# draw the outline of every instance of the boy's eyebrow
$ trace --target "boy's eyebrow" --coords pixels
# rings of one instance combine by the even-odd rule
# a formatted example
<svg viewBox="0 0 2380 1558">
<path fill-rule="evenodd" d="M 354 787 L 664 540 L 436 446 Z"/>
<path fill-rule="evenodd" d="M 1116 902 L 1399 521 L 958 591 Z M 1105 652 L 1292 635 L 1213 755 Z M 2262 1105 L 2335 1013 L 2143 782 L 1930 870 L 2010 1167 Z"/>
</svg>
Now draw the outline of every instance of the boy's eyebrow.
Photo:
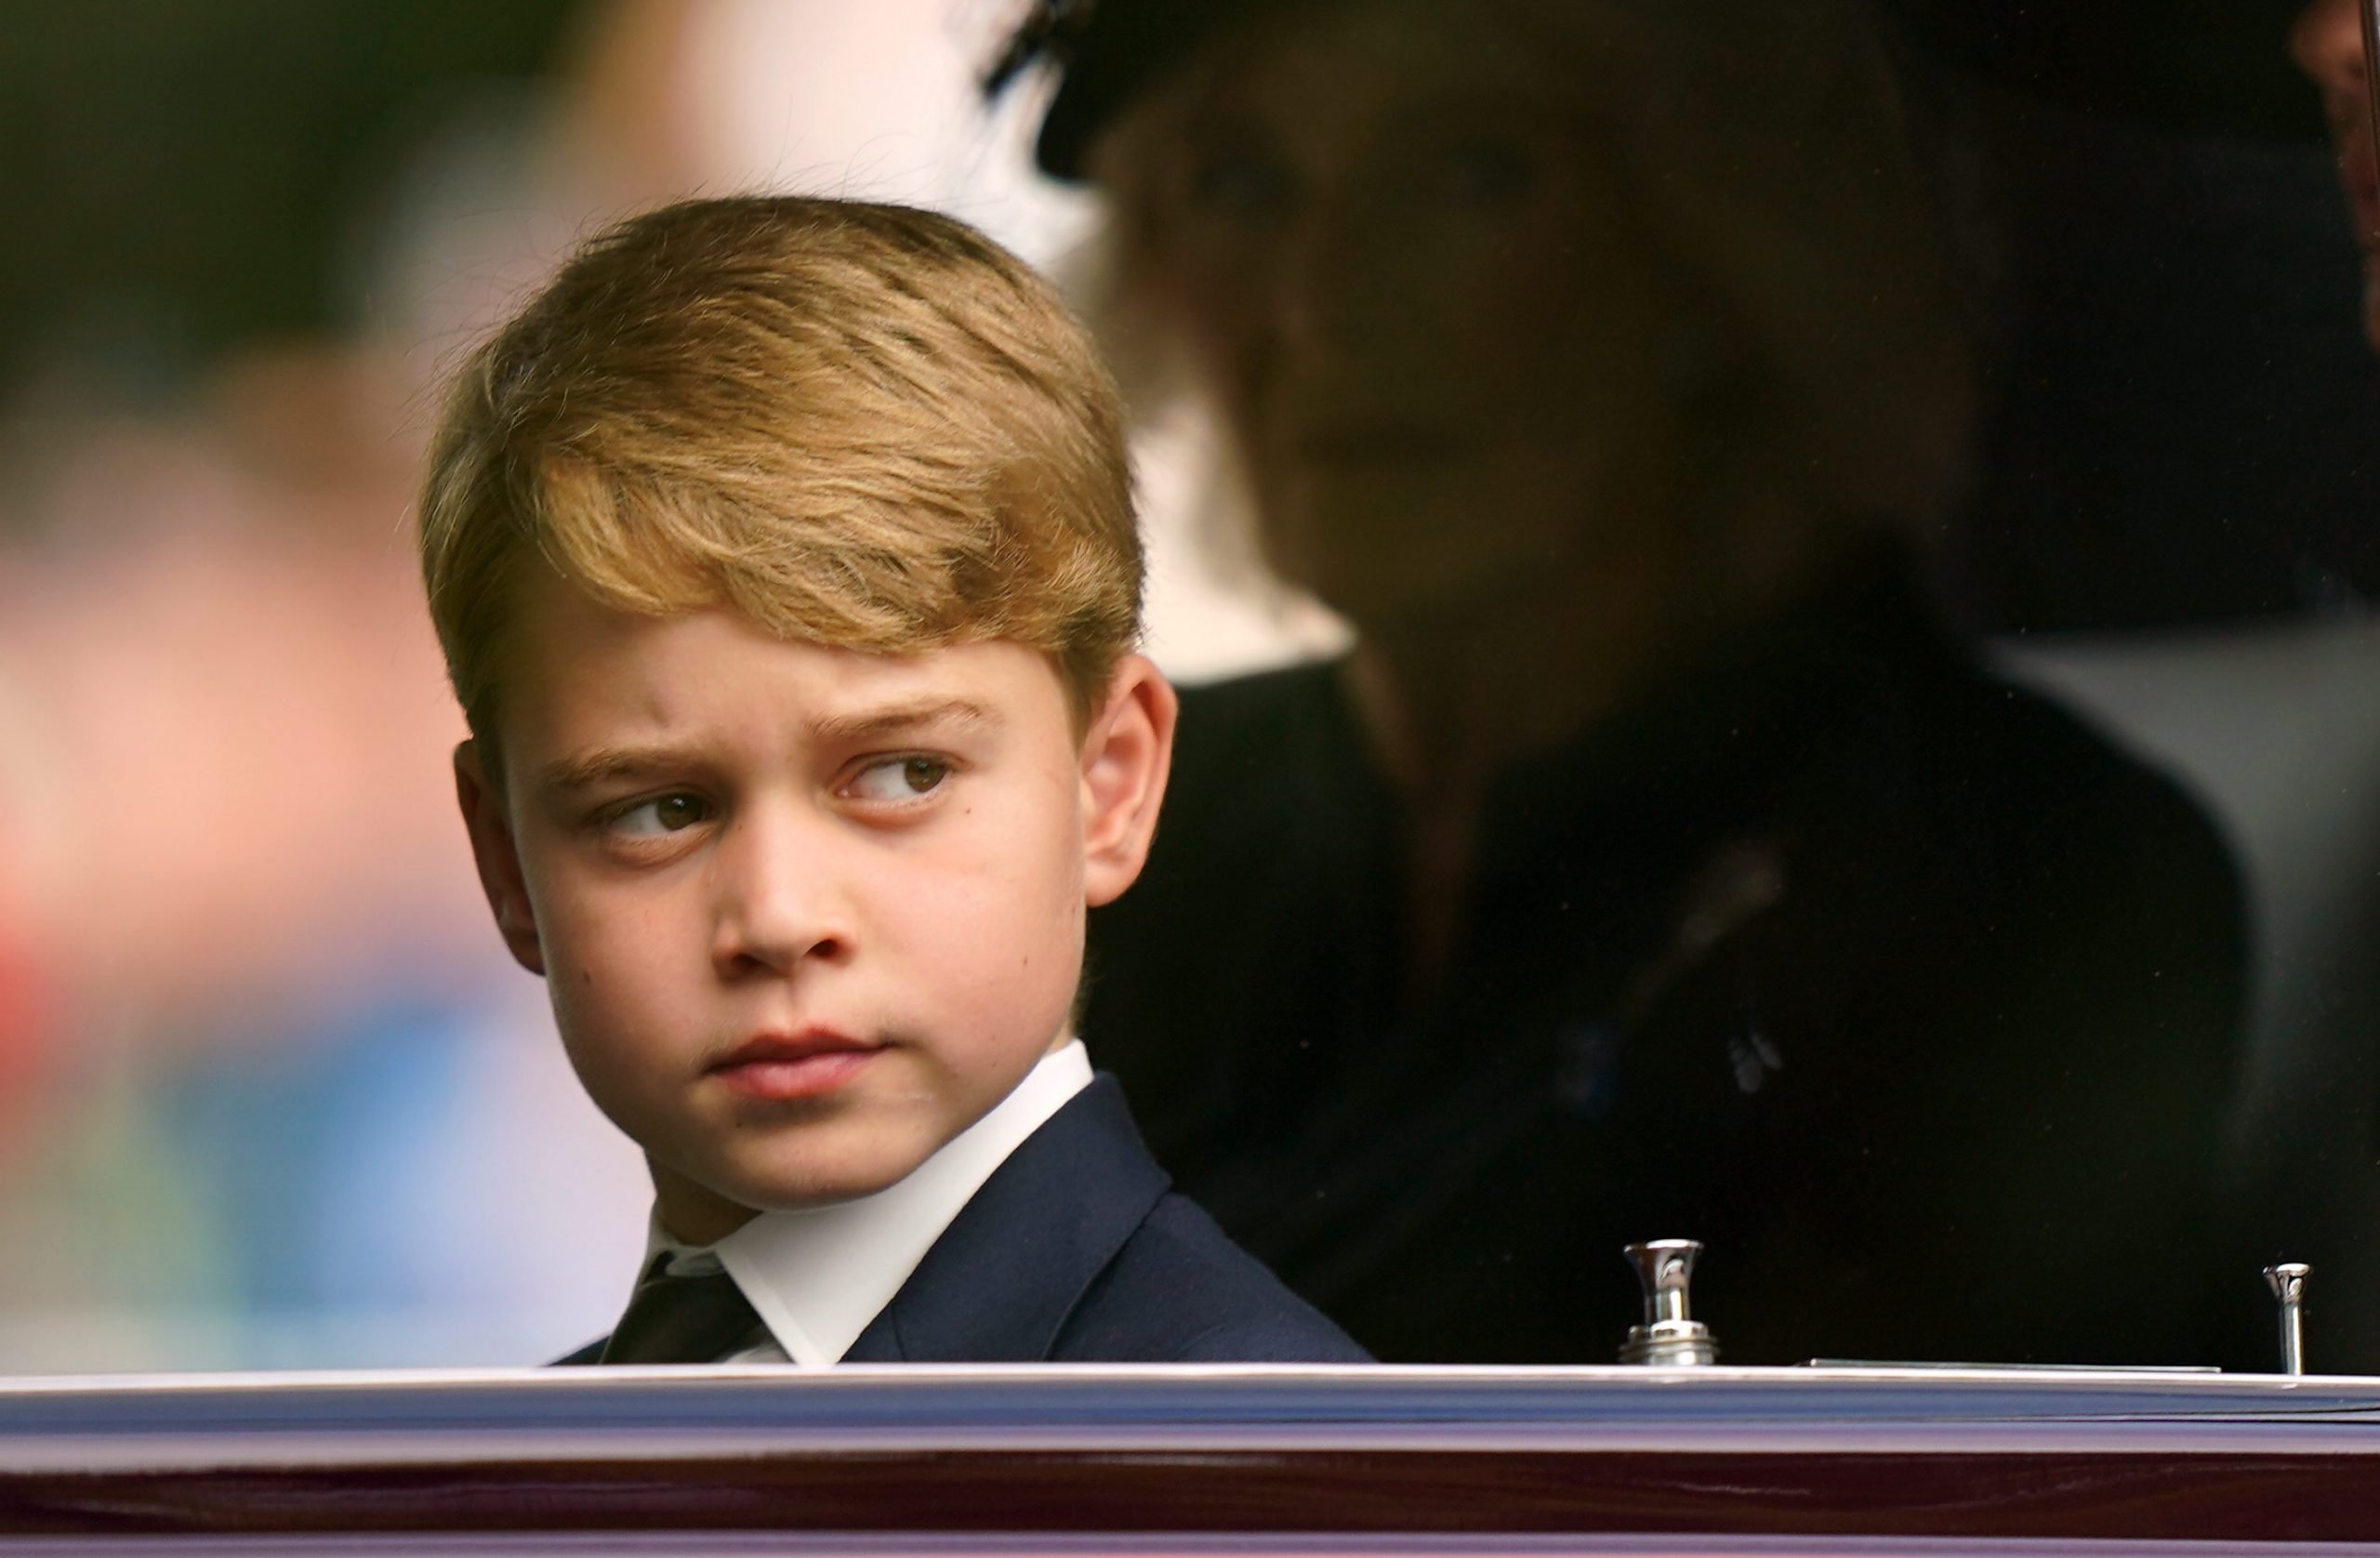
<svg viewBox="0 0 2380 1558">
<path fill-rule="evenodd" d="M 812 725 L 813 737 L 826 743 L 848 744 L 878 739 L 923 727 L 973 729 L 998 726 L 1000 719 L 989 706 L 963 697 L 927 697 L 906 702 L 824 718 Z M 556 759 L 536 771 L 536 789 L 546 794 L 565 794 L 663 772 L 681 771 L 693 762 L 696 754 L 686 748 L 665 745 L 601 746 Z"/>
<path fill-rule="evenodd" d="M 813 725 L 813 733 L 822 740 L 841 743 L 868 740 L 923 726 L 942 726 L 964 729 L 993 726 L 999 722 L 997 713 L 988 706 L 967 698 L 925 696 L 906 702 L 823 719 Z"/>
<path fill-rule="evenodd" d="M 535 788 L 544 793 L 566 793 L 683 766 L 690 755 L 681 749 L 666 746 L 602 746 L 554 760 L 537 771 Z"/>
</svg>

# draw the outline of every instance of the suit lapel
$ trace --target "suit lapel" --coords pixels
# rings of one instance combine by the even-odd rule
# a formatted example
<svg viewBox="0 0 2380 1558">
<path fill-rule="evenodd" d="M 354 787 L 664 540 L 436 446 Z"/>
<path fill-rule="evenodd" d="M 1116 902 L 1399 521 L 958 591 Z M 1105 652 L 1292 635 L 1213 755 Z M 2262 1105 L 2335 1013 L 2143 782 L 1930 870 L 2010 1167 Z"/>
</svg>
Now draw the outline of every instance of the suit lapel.
<svg viewBox="0 0 2380 1558">
<path fill-rule="evenodd" d="M 1081 1296 L 1154 1208 L 1170 1182 L 1140 1141 L 1117 1082 L 1104 1074 L 1074 1097 L 1012 1153 L 961 1210 L 895 1296 L 845 1354 L 845 1362 L 1027 1362 L 1047 1360 Z"/>
</svg>

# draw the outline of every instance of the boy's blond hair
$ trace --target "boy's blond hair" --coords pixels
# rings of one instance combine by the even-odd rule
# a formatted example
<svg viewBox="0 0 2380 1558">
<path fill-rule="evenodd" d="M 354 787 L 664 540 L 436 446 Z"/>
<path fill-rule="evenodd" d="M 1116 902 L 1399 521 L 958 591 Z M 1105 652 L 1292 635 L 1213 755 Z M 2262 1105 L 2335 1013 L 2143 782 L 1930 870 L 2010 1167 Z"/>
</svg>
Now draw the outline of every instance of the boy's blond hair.
<svg viewBox="0 0 2380 1558">
<path fill-rule="evenodd" d="M 1138 635 L 1144 566 L 1117 396 L 1086 336 L 1048 285 L 1012 257 L 962 223 L 921 210 L 794 196 L 683 203 L 625 222 L 585 247 L 526 309 L 469 357 L 445 399 L 420 503 L 420 548 L 430 606 L 457 697 L 483 747 L 493 736 L 513 570 L 539 559 L 610 606 L 655 614 L 729 605 L 787 639 L 897 654 L 972 640 L 1012 640 L 1050 656 L 1081 720 Z"/>
</svg>

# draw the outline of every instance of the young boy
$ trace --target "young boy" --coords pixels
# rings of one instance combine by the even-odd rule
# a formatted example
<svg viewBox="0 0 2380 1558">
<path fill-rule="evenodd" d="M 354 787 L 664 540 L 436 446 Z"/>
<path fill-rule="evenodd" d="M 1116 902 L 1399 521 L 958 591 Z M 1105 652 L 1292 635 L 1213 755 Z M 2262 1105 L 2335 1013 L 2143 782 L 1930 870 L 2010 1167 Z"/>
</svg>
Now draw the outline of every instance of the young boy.
<svg viewBox="0 0 2380 1558">
<path fill-rule="evenodd" d="M 1176 702 L 1136 642 L 1143 564 L 1115 392 L 1078 326 L 1027 269 L 961 224 L 917 210 L 789 198 L 694 202 L 632 220 L 593 244 L 466 365 L 444 407 L 421 503 L 421 553 L 430 608 L 471 733 L 454 759 L 461 807 L 496 923 L 516 959 L 547 979 L 564 1047 L 594 1102 L 645 1150 L 655 1191 L 651 1255 L 621 1325 L 571 1362 L 1181 1360 L 1356 1361 L 1361 1353 L 1176 1195 L 1141 1144 L 1112 1079 L 1094 1079 L 1071 1026 L 1087 908 L 1117 897 L 1140 872 L 1166 784 Z"/>
</svg>

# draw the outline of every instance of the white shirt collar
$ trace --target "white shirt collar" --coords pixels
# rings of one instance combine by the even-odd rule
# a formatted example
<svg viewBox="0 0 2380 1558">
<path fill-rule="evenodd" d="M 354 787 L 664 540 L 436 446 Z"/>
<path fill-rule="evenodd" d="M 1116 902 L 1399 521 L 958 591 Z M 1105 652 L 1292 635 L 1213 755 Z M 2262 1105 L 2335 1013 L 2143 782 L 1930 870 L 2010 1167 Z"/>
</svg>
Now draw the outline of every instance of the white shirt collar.
<svg viewBox="0 0 2380 1558">
<path fill-rule="evenodd" d="M 760 1316 L 787 1359 L 804 1367 L 824 1367 L 838 1361 L 896 1293 L 944 1231 L 1010 1155 L 1091 1080 L 1093 1070 L 1078 1038 L 1041 1059 L 1003 1100 L 894 1184 L 865 1197 L 819 1208 L 761 1214 L 711 1248 L 684 1246 L 668 1237 L 654 1219 L 641 1271 L 650 1271 L 657 1255 L 669 1254 L 671 1271 L 694 1274 L 723 1265 Z M 761 1350 L 739 1356 L 760 1362 L 769 1354 Z"/>
</svg>

